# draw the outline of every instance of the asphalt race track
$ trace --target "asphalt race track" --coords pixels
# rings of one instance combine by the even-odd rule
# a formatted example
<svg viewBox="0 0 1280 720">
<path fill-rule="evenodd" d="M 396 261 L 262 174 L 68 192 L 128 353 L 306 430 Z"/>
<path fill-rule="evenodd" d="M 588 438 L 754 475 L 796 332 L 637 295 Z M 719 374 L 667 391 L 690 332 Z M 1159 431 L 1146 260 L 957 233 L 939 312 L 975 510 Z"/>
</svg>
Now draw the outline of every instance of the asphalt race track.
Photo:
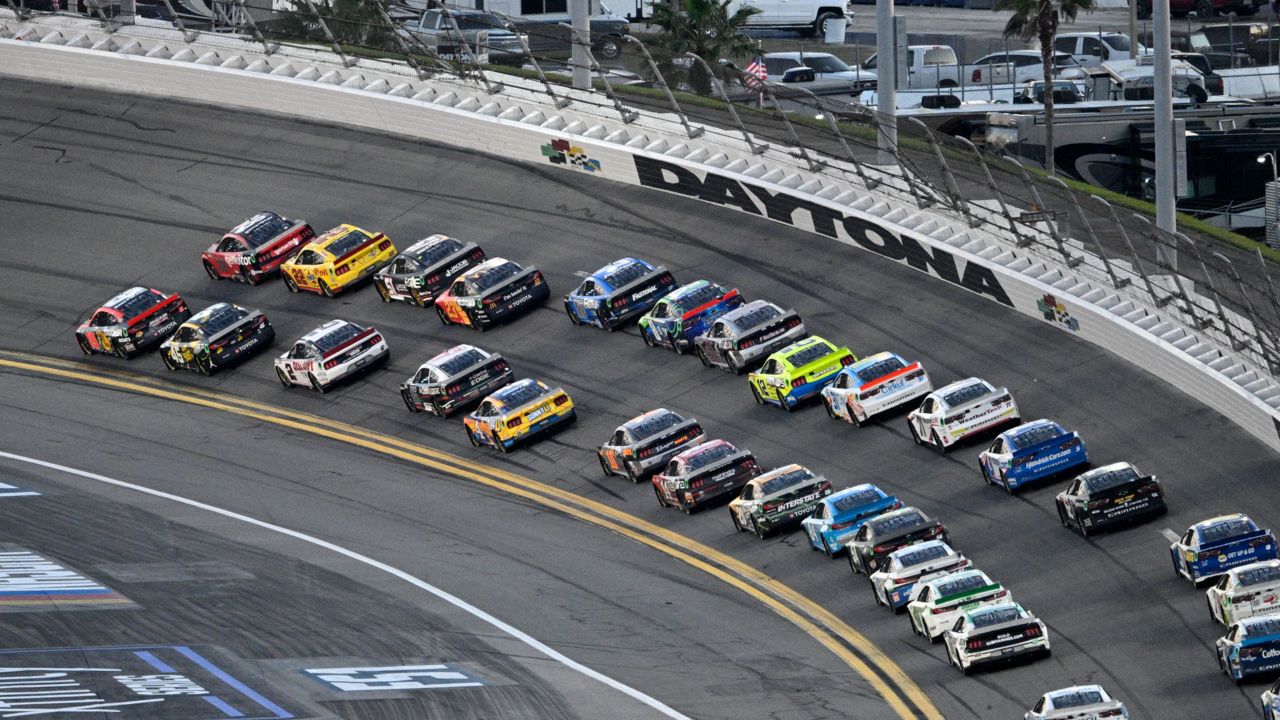
<svg viewBox="0 0 1280 720">
<path fill-rule="evenodd" d="M 615 186 L 585 173 L 511 163 L 468 151 L 290 120 L 4 79 L 0 84 L 0 269 L 0 348 L 142 374 L 181 388 L 220 392 L 339 420 L 502 468 L 660 525 L 740 559 L 821 604 L 873 641 L 917 683 L 946 718 L 1016 718 L 1046 689 L 1099 681 L 1141 718 L 1257 718 L 1261 683 L 1237 688 L 1217 669 L 1204 594 L 1172 574 L 1164 534 L 1215 513 L 1245 511 L 1267 527 L 1277 524 L 1275 455 L 1217 415 L 1136 367 L 1063 332 L 866 252 L 683 198 Z M 243 416 L 0 367 L 0 449 L 176 493 L 322 537 L 417 575 L 516 626 L 563 653 L 692 717 L 893 718 L 873 687 L 814 639 L 738 590 L 640 544 L 517 497 L 336 442 Z M 128 597 L 138 608 L 0 616 L 4 648 L 182 644 L 239 669 L 242 679 L 298 717 L 644 717 L 653 711 L 396 582 L 308 548 L 132 493 L 0 459 L 0 481 L 45 492 L 45 497 L 0 498 L 1 542 L 55 557 Z M 1164 481 L 1172 512 L 1151 523 L 1085 540 L 1061 528 L 1052 508 L 1059 481 L 1012 497 L 981 482 L 973 445 L 944 457 L 912 444 L 901 415 L 860 430 L 828 419 L 818 405 L 793 414 L 754 405 L 745 378 L 702 368 L 695 358 L 646 348 L 633 327 L 614 334 L 571 326 L 557 300 L 586 272 L 628 253 L 664 264 L 683 282 L 705 276 L 797 310 L 812 330 L 864 355 L 888 348 L 927 365 L 936 386 L 975 374 L 1012 390 L 1027 420 L 1047 415 L 1082 433 L 1095 464 L 1127 459 Z M 752 449 L 766 467 L 800 461 L 842 487 L 869 480 L 945 521 L 956 545 L 1050 625 L 1052 659 L 964 678 L 899 617 L 875 606 L 866 581 L 811 551 L 796 531 L 764 541 L 734 531 L 723 507 L 690 516 L 658 507 L 650 488 L 602 477 L 593 450 L 625 419 L 657 405 L 696 415 L 711 433 Z M 306 219 L 320 231 L 343 221 L 386 232 L 399 245 L 442 231 L 544 271 L 554 294 L 547 306 L 489 333 L 442 327 L 433 311 L 382 302 L 368 286 L 335 299 L 289 294 L 278 280 L 255 287 L 207 279 L 198 254 L 229 227 L 260 208 Z M 179 291 L 194 310 L 224 299 L 266 311 L 280 338 L 271 352 L 212 378 L 166 372 L 158 356 L 82 358 L 71 334 L 78 323 L 115 291 L 135 283 Z M 556 436 L 507 456 L 469 446 L 461 422 L 407 413 L 397 386 L 426 357 L 462 341 L 501 351 L 518 373 L 565 386 L 578 406 L 579 422 Z M 337 316 L 378 327 L 393 349 L 389 368 L 325 394 L 280 388 L 267 357 L 322 321 Z M 483 688 L 364 695 L 332 692 L 299 669 L 457 662 L 493 683 Z M 167 582 L 120 581 L 107 567 L 195 564 L 234 576 Z"/>
</svg>

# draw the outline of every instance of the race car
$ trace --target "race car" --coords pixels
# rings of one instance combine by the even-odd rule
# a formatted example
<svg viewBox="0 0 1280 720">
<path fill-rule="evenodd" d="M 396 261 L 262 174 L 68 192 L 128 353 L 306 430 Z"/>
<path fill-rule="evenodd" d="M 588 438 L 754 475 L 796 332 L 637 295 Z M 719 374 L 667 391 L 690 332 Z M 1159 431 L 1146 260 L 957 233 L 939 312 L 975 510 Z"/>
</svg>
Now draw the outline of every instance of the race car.
<svg viewBox="0 0 1280 720">
<path fill-rule="evenodd" d="M 870 575 L 870 579 L 877 604 L 893 609 L 896 614 L 904 611 L 916 584 L 969 568 L 972 564 L 970 560 L 950 547 L 945 541 L 927 541 L 899 549 L 890 554 L 879 570 Z"/>
<path fill-rule="evenodd" d="M 913 633 L 924 636 L 932 643 L 936 642 L 948 628 L 954 627 L 956 621 L 962 614 L 979 608 L 1011 602 L 1012 596 L 1002 585 L 990 579 L 984 571 L 971 569 L 930 580 L 919 584 L 915 597 L 907 604 Z"/>
<path fill-rule="evenodd" d="M 674 456 L 663 470 L 651 479 L 659 504 L 664 507 L 678 507 L 688 514 L 721 497 L 738 494 L 751 479 L 760 475 L 762 470 L 750 451 L 740 449 L 725 440 L 713 440 L 685 450 Z"/>
<path fill-rule="evenodd" d="M 676 286 L 675 278 L 663 267 L 656 267 L 640 259 L 626 257 L 604 266 L 588 277 L 564 299 L 565 309 L 573 325 L 595 325 L 611 332 L 629 320 L 647 311 Z"/>
<path fill-rule="evenodd" d="M 114 354 L 122 358 L 129 359 L 160 344 L 191 316 L 190 310 L 178 294 L 166 294 L 158 290 L 141 287 L 132 287 L 111 298 L 75 330 L 77 343 L 85 356 L 97 353 Z"/>
<path fill-rule="evenodd" d="M 562 388 L 553 388 L 536 379 L 523 379 L 501 388 L 484 399 L 478 408 L 463 419 L 469 438 L 474 446 L 494 446 L 504 453 L 510 452 L 519 442 L 526 442 L 553 429 L 572 423 L 576 418 L 574 405 L 569 395 Z"/>
<path fill-rule="evenodd" d="M 400 386 L 400 394 L 410 412 L 426 411 L 441 417 L 448 417 L 469 404 L 482 398 L 513 381 L 514 375 L 507 361 L 500 355 L 463 343 L 434 356 L 421 365 L 414 374 Z"/>
<path fill-rule="evenodd" d="M 256 284 L 275 271 L 303 245 L 315 237 L 315 232 L 308 223 L 284 218 L 273 212 L 263 211 L 234 227 L 202 254 L 202 264 L 207 274 L 214 280 L 229 279 Z"/>
<path fill-rule="evenodd" d="M 1112 698 L 1100 685 L 1084 685 L 1055 690 L 1044 694 L 1029 712 L 1024 714 L 1024 720 L 1129 720 L 1129 714 L 1124 704 L 1120 701 Z"/>
<path fill-rule="evenodd" d="M 704 430 L 698 420 L 691 418 L 687 419 L 675 412 L 664 408 L 659 408 L 633 418 L 617 428 L 607 442 L 597 448 L 597 457 L 606 476 L 621 475 L 638 484 L 647 475 L 664 467 L 674 455 L 705 440 Z"/>
<path fill-rule="evenodd" d="M 968 676 L 976 667 L 1028 658 L 1043 659 L 1052 655 L 1046 625 L 1017 603 L 1007 602 L 964 612 L 944 634 L 943 641 L 947 651 L 948 662 Z"/>
<path fill-rule="evenodd" d="M 362 326 L 340 319 L 334 319 L 319 326 L 299 339 L 290 350 L 276 358 L 274 362 L 277 377 L 286 389 L 299 385 L 307 386 L 322 394 L 335 383 L 369 368 L 386 363 L 390 355 L 386 341 L 375 328 Z"/>
<path fill-rule="evenodd" d="M 691 348 L 694 338 L 705 333 L 715 319 L 745 303 L 737 289 L 727 290 L 718 284 L 704 280 L 699 280 L 680 287 L 663 296 L 638 322 L 642 338 L 649 347 L 666 346 L 681 355 Z"/>
<path fill-rule="evenodd" d="M 1276 540 L 1271 531 L 1262 529 L 1243 513 L 1214 517 L 1191 526 L 1178 541 L 1171 544 L 1170 551 L 1175 573 L 1190 580 L 1197 585 L 1202 581 L 1223 574 L 1232 568 L 1260 561 L 1277 559 Z"/>
<path fill-rule="evenodd" d="M 396 248 L 384 233 L 372 233 L 349 224 L 342 224 L 313 239 L 295 255 L 284 262 L 280 267 L 284 282 L 289 291 L 294 293 L 305 290 L 332 297 L 374 273 L 389 263 L 396 254 Z"/>
<path fill-rule="evenodd" d="M 1237 686 L 1248 679 L 1259 676 L 1273 676 L 1280 672 L 1280 616 L 1270 615 L 1242 619 L 1233 624 L 1226 635 L 1216 640 L 1215 644 L 1219 667 Z"/>
<path fill-rule="evenodd" d="M 729 311 L 714 321 L 707 332 L 694 338 L 695 351 L 704 366 L 724 368 L 736 375 L 759 364 L 768 355 L 808 336 L 808 332 L 799 316 L 793 310 L 783 311 L 778 305 L 762 300 L 756 300 Z"/>
<path fill-rule="evenodd" d="M 768 472 L 749 481 L 739 496 L 730 502 L 729 509 L 733 525 L 737 531 L 750 530 L 762 539 L 778 528 L 810 514 L 821 499 L 831 494 L 832 488 L 828 480 L 797 464 L 791 464 Z"/>
<path fill-rule="evenodd" d="M 865 521 L 851 539 L 845 539 L 845 545 L 849 552 L 848 561 L 852 572 L 870 575 L 882 568 L 890 554 L 901 548 L 930 540 L 950 541 L 944 526 L 915 507 L 904 507 L 878 516 Z"/>
<path fill-rule="evenodd" d="M 908 414 L 909 431 L 916 445 L 928 443 L 939 452 L 946 453 L 960 441 L 1001 425 L 1018 424 L 1020 420 L 1018 407 L 1007 389 L 995 387 L 981 378 L 971 377 L 950 384 L 927 395 L 920 406 Z"/>
<path fill-rule="evenodd" d="M 909 363 L 892 352 L 882 352 L 864 358 L 841 371 L 832 383 L 823 388 L 821 393 L 824 405 L 830 417 L 846 421 L 860 427 L 872 417 L 908 403 L 933 390 L 931 380 L 920 362 Z"/>
<path fill-rule="evenodd" d="M 1219 623 L 1229 626 L 1244 618 L 1266 615 L 1280 614 L 1280 560 L 1268 560 L 1231 569 L 1206 591 L 1211 616 Z"/>
<path fill-rule="evenodd" d="M 819 336 L 810 336 L 770 355 L 758 371 L 748 374 L 748 382 L 754 398 L 758 404 L 778 405 L 791 413 L 802 402 L 819 394 L 825 385 L 829 382 L 845 367 L 853 364 L 858 359 L 847 347 L 839 348 Z"/>
<path fill-rule="evenodd" d="M 173 335 L 161 344 L 160 355 L 166 367 L 171 370 L 184 368 L 209 375 L 266 348 L 274 341 L 275 333 L 265 314 L 258 310 L 251 310 L 229 303 L 217 303 L 194 315 L 179 327 Z"/>
<path fill-rule="evenodd" d="M 470 269 L 436 297 L 435 305 L 443 325 L 460 324 L 483 331 L 517 314 L 542 303 L 551 295 L 541 272 L 534 266 L 525 268 L 512 261 L 497 256 Z"/>
<path fill-rule="evenodd" d="M 1085 538 L 1097 530 L 1138 519 L 1168 512 L 1161 486 L 1154 476 L 1141 474 L 1136 467 L 1126 462 L 1118 462 L 1094 469 L 1077 476 L 1067 488 L 1056 496 L 1055 502 L 1060 520 L 1064 527 L 1077 529 Z"/>
<path fill-rule="evenodd" d="M 1069 469 L 1087 467 L 1090 462 L 1085 445 L 1077 432 L 1068 432 L 1057 423 L 1046 419 L 1041 419 L 1023 424 L 1003 432 L 994 440 L 990 447 L 979 454 L 979 467 L 985 483 L 1003 487 L 1010 495 L 1029 483 L 1053 477 Z"/>
<path fill-rule="evenodd" d="M 865 483 L 839 491 L 823 499 L 812 514 L 800 522 L 806 535 L 811 549 L 824 551 L 830 559 L 844 551 L 844 542 L 853 536 L 865 520 L 888 511 L 900 508 L 903 504 L 895 497 L 887 494 L 873 484 Z"/>
<path fill-rule="evenodd" d="M 1261 695 L 1261 698 L 1264 720 L 1280 720 L 1280 679 Z"/>
<path fill-rule="evenodd" d="M 474 243 L 461 241 L 441 234 L 435 234 L 413 244 L 392 259 L 390 263 L 375 273 L 373 284 L 384 303 L 397 300 L 425 307 L 433 303 L 436 297 L 462 273 L 487 259 L 484 250 Z"/>
</svg>

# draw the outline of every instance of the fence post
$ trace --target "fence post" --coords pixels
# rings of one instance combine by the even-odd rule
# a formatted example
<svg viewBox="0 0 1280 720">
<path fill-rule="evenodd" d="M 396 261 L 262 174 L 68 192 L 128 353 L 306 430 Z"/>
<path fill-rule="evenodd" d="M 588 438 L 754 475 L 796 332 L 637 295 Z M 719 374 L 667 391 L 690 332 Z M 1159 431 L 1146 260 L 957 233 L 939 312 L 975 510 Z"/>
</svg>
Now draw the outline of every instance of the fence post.
<svg viewBox="0 0 1280 720">
<path fill-rule="evenodd" d="M 333 50 L 342 59 L 343 67 L 350 67 L 355 63 L 342 50 L 340 45 L 328 27 L 323 18 L 318 11 L 312 0 L 304 0 L 319 24 L 326 37 L 331 44 Z"/>
<path fill-rule="evenodd" d="M 1120 290 L 1130 282 L 1128 278 L 1122 279 L 1118 278 L 1111 265 L 1103 247 L 1092 227 L 1076 193 L 1072 192 L 1070 188 L 1059 178 L 1055 176 L 1049 178 L 1051 182 L 1056 182 L 1067 194 L 1075 208 L 1080 221 L 1093 244 L 1115 289 Z"/>
<path fill-rule="evenodd" d="M 1223 330 L 1233 351 L 1240 351 L 1246 344 L 1238 341 L 1232 329 L 1232 324 L 1226 315 L 1220 295 L 1199 249 L 1195 243 L 1183 233 L 1175 233 L 1174 237 L 1184 244 L 1190 246 L 1192 251 L 1201 267 L 1214 301 L 1216 311 L 1223 325 Z"/>
<path fill-rule="evenodd" d="M 861 164 L 856 158 L 846 139 L 841 132 L 833 112 L 827 111 L 822 107 L 818 96 L 808 89 L 796 87 L 796 89 L 812 98 L 816 107 L 828 121 L 829 127 L 837 139 L 847 159 L 854 167 L 856 173 L 867 189 L 874 189 L 879 181 L 874 182 L 867 177 Z"/>
<path fill-rule="evenodd" d="M 1231 261 L 1224 255 L 1216 251 L 1211 251 L 1213 256 L 1226 265 L 1230 272 L 1230 276 L 1235 283 L 1247 307 L 1254 331 L 1256 341 L 1258 345 L 1259 353 L 1269 370 L 1278 364 L 1273 358 L 1274 342 L 1269 353 L 1264 331 L 1262 325 L 1259 321 L 1260 317 L 1257 313 L 1252 302 L 1249 297 L 1241 277 Z"/>
<path fill-rule="evenodd" d="M 1115 226 L 1119 231 L 1133 261 L 1134 265 L 1142 279 L 1155 307 L 1160 308 L 1170 301 L 1171 296 L 1160 297 L 1156 292 L 1130 239 L 1126 229 L 1120 221 L 1114 206 L 1099 196 L 1089 196 L 1094 200 L 1103 205 L 1109 212 Z"/>
<path fill-rule="evenodd" d="M 1278 300 L 1276 290 L 1271 280 L 1267 263 L 1263 255 L 1260 246 L 1255 248 L 1258 260 L 1261 267 L 1263 277 L 1266 283 L 1267 290 L 1267 294 L 1275 314 L 1280 318 L 1280 300 Z"/>
<path fill-rule="evenodd" d="M 1003 215 L 1009 224 L 1009 229 L 1015 236 L 1019 247 L 1024 246 L 1025 241 L 1009 209 L 1004 193 L 995 182 L 993 177 L 978 148 L 967 138 L 960 136 L 953 136 L 959 141 L 972 150 L 983 170 L 986 178 L 987 186 L 999 204 Z"/>
<path fill-rule="evenodd" d="M 502 13 L 494 11 L 488 11 L 502 20 L 506 28 L 516 36 L 521 46 L 523 52 L 533 66 L 540 81 L 552 101 L 555 108 L 562 109 L 570 105 L 573 101 L 567 97 L 561 97 L 556 94 L 552 85 L 548 80 L 543 70 L 531 51 L 526 35 L 518 30 L 512 18 Z"/>
<path fill-rule="evenodd" d="M 491 95 L 502 92 L 503 86 L 500 82 L 491 82 L 484 72 L 482 67 L 462 32 L 453 14 L 444 3 L 440 3 L 439 8 L 450 26 L 451 31 L 456 34 L 464 54 L 465 59 L 480 79 L 487 93 Z"/>
<path fill-rule="evenodd" d="M 265 55 L 271 56 L 279 47 L 278 43 L 274 45 L 268 43 L 260 31 L 250 11 L 245 5 L 245 0 L 234 0 L 241 16 L 246 20 L 255 39 L 259 43 L 263 46 Z M 381 3 L 376 3 L 385 18 L 385 12 L 382 8 Z M 410 62 L 412 65 L 412 60 L 410 57 Z M 389 18 L 387 23 L 390 25 Z"/>
<path fill-rule="evenodd" d="M 606 96 L 612 101 L 624 124 L 629 124 L 635 121 L 639 116 L 638 112 L 626 108 L 613 90 L 606 73 L 596 60 L 590 48 L 590 42 L 582 37 L 577 28 L 567 23 L 557 23 L 562 27 L 568 28 L 575 44 L 581 45 L 591 65 L 592 70 L 598 75 L 604 87 Z"/>
<path fill-rule="evenodd" d="M 407 41 L 400 33 L 396 27 L 394 22 L 387 13 L 384 5 L 380 2 L 372 3 L 377 9 L 390 30 L 392 35 L 397 43 L 405 54 L 408 63 L 420 79 L 425 79 L 429 75 L 421 66 L 414 57 L 413 50 L 409 45 Z M 245 0 L 239 0 L 242 4 Z"/>
<path fill-rule="evenodd" d="M 820 159 L 816 160 L 811 157 L 799 137 L 793 125 L 778 102 L 776 96 L 771 87 L 775 83 L 765 80 L 759 83 L 763 91 L 769 98 L 770 102 L 785 126 L 802 159 L 807 163 L 811 171 L 815 172 L 826 166 L 825 162 Z M 739 73 L 746 77 L 744 71 L 738 70 Z"/>
<path fill-rule="evenodd" d="M 918 119 L 913 116 L 907 119 L 922 130 L 932 149 L 937 160 L 942 168 L 948 196 L 951 202 L 952 207 L 966 216 L 971 227 L 977 227 L 983 221 L 973 215 L 962 198 L 958 184 L 946 160 L 941 148 L 931 130 Z"/>
<path fill-rule="evenodd" d="M 685 129 L 689 138 L 694 139 L 705 133 L 705 128 L 691 126 L 686 116 L 644 43 L 630 34 L 624 36 L 624 41 L 634 44 L 639 47 L 655 77 Z"/>
<path fill-rule="evenodd" d="M 8 5 L 20 22 L 25 22 L 31 17 L 31 11 L 24 7 L 26 6 L 15 3 L 15 0 L 7 0 Z"/>
<path fill-rule="evenodd" d="M 1177 290 L 1177 295 L 1183 302 L 1185 313 L 1190 316 L 1193 326 L 1197 330 L 1202 330 L 1212 323 L 1210 319 L 1201 320 L 1195 309 L 1194 304 L 1185 288 L 1180 275 L 1174 268 L 1162 262 L 1163 254 L 1157 253 L 1156 262 L 1158 268 L 1169 271 Z M 1158 244 L 1162 242 L 1158 235 L 1163 231 L 1155 226 L 1148 218 L 1134 213 L 1133 217 L 1145 224 L 1153 241 Z"/>
<path fill-rule="evenodd" d="M 748 131 L 737 112 L 735 106 L 729 98 L 722 81 L 713 73 L 711 68 L 704 59 L 693 53 L 686 53 L 686 57 L 702 65 L 711 80 L 713 87 L 719 94 L 734 122 L 742 133 L 750 149 L 753 154 L 763 154 L 768 148 L 768 143 L 756 143 Z"/>
</svg>

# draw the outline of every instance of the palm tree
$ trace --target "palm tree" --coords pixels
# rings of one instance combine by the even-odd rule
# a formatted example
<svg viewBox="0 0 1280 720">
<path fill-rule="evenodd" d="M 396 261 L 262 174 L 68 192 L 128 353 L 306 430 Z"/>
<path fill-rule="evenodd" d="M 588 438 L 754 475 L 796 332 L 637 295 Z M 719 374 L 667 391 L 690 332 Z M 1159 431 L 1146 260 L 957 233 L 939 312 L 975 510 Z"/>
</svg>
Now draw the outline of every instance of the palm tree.
<svg viewBox="0 0 1280 720">
<path fill-rule="evenodd" d="M 1045 139 L 1045 169 L 1050 174 L 1054 174 L 1054 137 L 1052 68 L 1053 44 L 1060 21 L 1074 22 L 1080 10 L 1091 11 L 1095 8 L 1095 0 L 998 0 L 995 9 L 1014 11 L 1003 31 L 1004 37 L 1017 37 L 1025 42 L 1035 39 L 1039 39 L 1043 70 L 1045 118 L 1046 128 Z"/>
<path fill-rule="evenodd" d="M 742 2 L 736 9 L 730 10 L 735 0 L 685 0 L 683 10 L 677 9 L 675 2 L 653 2 L 649 24 L 660 30 L 653 42 L 677 56 L 692 53 L 698 55 L 713 68 L 721 58 L 753 54 L 756 49 L 755 41 L 741 33 L 749 17 L 761 11 Z M 711 88 L 700 64 L 695 63 L 692 69 L 692 83 L 699 92 L 707 94 Z"/>
</svg>

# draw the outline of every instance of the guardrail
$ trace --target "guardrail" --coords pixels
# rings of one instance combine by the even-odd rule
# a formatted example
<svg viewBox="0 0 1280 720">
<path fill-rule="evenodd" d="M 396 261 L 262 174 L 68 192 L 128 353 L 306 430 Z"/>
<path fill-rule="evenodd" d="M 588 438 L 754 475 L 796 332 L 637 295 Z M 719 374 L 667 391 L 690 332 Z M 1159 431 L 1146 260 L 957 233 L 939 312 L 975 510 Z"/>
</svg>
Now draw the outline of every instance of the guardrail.
<svg viewBox="0 0 1280 720">
<path fill-rule="evenodd" d="M 24 20 L 0 10 L 0 73 L 298 115 L 417 137 L 699 199 L 800 228 L 873 252 L 1053 325 L 1127 358 L 1217 410 L 1270 446 L 1280 451 L 1280 395 L 1277 332 L 1264 313 L 1280 318 L 1275 291 L 1243 275 L 1227 256 L 1209 252 L 1184 236 L 1168 236 L 1106 204 L 1030 178 L 1010 162 L 995 166 L 971 145 L 941 142 L 924 127 L 893 151 L 897 166 L 877 165 L 870 153 L 876 137 L 835 122 L 827 112 L 819 124 L 797 122 L 778 112 L 779 136 L 760 131 L 764 114 L 723 103 L 715 111 L 738 117 L 721 126 L 667 92 L 638 102 L 606 84 L 602 92 L 580 91 L 550 83 L 536 59 L 534 78 L 499 73 L 475 63 L 472 51 L 460 60 L 425 57 L 410 64 L 364 58 L 314 47 L 180 30 L 151 24 L 111 26 L 85 18 L 51 15 Z M 1161 265 L 1174 247 L 1199 264 L 1208 294 L 1198 292 L 1192 278 Z M 1018 179 L 1019 191 L 1033 196 L 1026 205 L 1001 174 Z M 972 184 L 987 189 L 988 198 L 969 198 Z M 709 90 L 724 98 L 721 81 L 712 75 Z M 347 103 L 326 102 L 335 92 L 347 95 Z M 1146 259 L 1135 241 L 1158 251 Z M 1110 256 L 1116 247 L 1128 250 L 1123 259 Z M 1015 345 L 992 351 L 1017 352 Z"/>
</svg>

